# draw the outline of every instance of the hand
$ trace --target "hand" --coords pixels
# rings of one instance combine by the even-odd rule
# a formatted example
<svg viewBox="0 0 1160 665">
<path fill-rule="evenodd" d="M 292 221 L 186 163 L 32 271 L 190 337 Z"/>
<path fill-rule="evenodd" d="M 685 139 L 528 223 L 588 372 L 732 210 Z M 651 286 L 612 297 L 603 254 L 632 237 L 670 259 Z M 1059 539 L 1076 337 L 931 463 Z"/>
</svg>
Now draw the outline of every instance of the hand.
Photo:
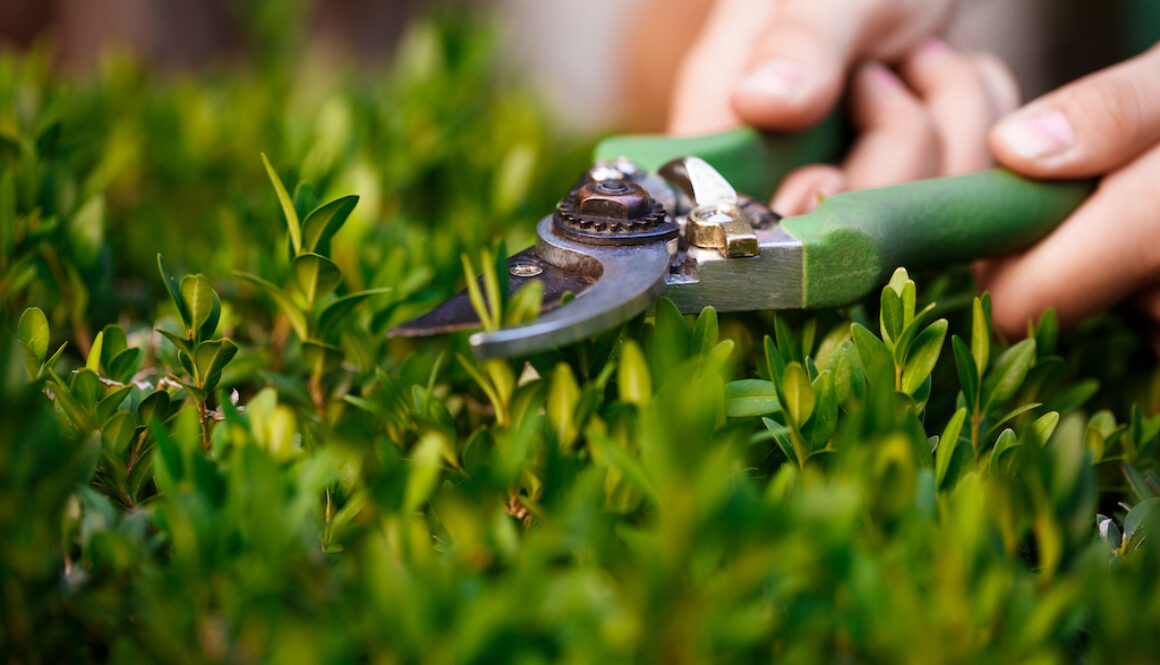
<svg viewBox="0 0 1160 665">
<path fill-rule="evenodd" d="M 1095 193 L 1046 239 L 1016 257 L 982 263 L 975 268 L 980 287 L 992 291 L 994 323 L 1013 337 L 1023 335 L 1027 321 L 1037 317 L 1047 308 L 1054 308 L 1065 325 L 1129 298 L 1155 320 L 1160 322 L 1160 45 L 1139 56 L 1086 77 L 1042 97 L 1002 119 L 990 133 L 990 146 L 1001 164 L 1017 172 L 1038 178 L 1073 178 L 1102 177 Z"/>
<path fill-rule="evenodd" d="M 989 168 L 994 162 L 987 145 L 987 132 L 997 119 L 1017 107 L 1020 97 L 1013 75 L 999 60 L 987 54 L 958 53 L 933 38 L 902 58 L 897 67 L 898 74 L 879 63 L 862 63 L 852 77 L 847 99 L 851 119 L 858 135 L 840 166 L 820 164 L 799 168 L 783 178 L 770 206 L 782 215 L 798 215 L 814 209 L 820 196 L 830 196 L 848 190 L 886 186 L 924 178 L 958 175 Z"/>
<path fill-rule="evenodd" d="M 894 63 L 942 30 L 956 1 L 952 0 L 717 0 L 701 33 L 686 56 L 678 73 L 669 130 L 673 133 L 688 135 L 711 133 L 747 124 L 771 130 L 803 129 L 818 123 L 835 107 L 854 64 L 866 60 Z"/>
<path fill-rule="evenodd" d="M 958 53 L 931 36 L 940 30 L 954 4 L 953 0 L 717 0 L 702 34 L 686 57 L 678 78 L 670 130 L 679 134 L 709 133 L 745 124 L 771 129 L 800 129 L 816 123 L 832 111 L 848 80 L 847 103 L 859 135 L 841 168 L 824 165 L 809 166 L 789 174 L 774 197 L 772 207 L 784 216 L 809 212 L 817 203 L 819 194 L 829 196 L 845 190 L 890 185 L 914 179 L 971 172 L 993 165 L 985 135 L 995 119 L 1017 107 L 1019 97 L 1014 78 L 1003 63 L 990 55 Z"/>
</svg>

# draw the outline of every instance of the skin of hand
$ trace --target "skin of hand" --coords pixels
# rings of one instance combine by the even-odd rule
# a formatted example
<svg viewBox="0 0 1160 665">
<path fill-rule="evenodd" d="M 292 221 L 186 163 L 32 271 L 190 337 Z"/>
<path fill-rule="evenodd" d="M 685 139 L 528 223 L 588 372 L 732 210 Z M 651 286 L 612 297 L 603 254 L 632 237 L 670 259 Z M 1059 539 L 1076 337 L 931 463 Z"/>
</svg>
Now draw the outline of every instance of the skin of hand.
<svg viewBox="0 0 1160 665">
<path fill-rule="evenodd" d="M 794 171 L 782 182 L 771 206 L 783 215 L 801 214 L 816 206 L 819 195 L 832 195 L 846 190 L 889 185 L 921 178 L 965 173 L 994 165 L 985 140 L 992 122 L 1018 105 L 1019 95 L 1013 76 L 999 60 L 987 54 L 958 53 L 932 36 L 943 28 L 954 8 L 954 0 L 716 0 L 701 35 L 688 54 L 678 74 L 669 129 L 672 133 L 692 135 L 720 131 L 743 124 L 780 131 L 807 128 L 828 116 L 844 91 L 858 137 L 841 166 L 813 165 Z"/>
<path fill-rule="evenodd" d="M 1070 323 L 1129 299 L 1155 321 L 1160 321 L 1160 44 L 1143 54 L 1083 78 L 1035 100 L 1002 119 L 990 132 L 990 147 L 1001 164 L 1014 171 L 1037 178 L 1101 178 L 1094 194 L 1047 238 L 1020 255 L 982 263 L 975 268 L 980 287 L 993 293 L 993 320 L 1000 329 L 1014 336 L 1022 335 L 1027 321 L 1054 307 L 1062 323 Z"/>
<path fill-rule="evenodd" d="M 929 38 L 938 34 L 949 20 L 956 0 L 716 0 L 701 32 L 688 51 L 677 77 L 669 126 L 670 134 L 693 135 L 721 131 L 745 124 L 772 130 L 800 130 L 818 123 L 834 108 L 856 63 L 866 60 L 894 63 Z"/>
</svg>

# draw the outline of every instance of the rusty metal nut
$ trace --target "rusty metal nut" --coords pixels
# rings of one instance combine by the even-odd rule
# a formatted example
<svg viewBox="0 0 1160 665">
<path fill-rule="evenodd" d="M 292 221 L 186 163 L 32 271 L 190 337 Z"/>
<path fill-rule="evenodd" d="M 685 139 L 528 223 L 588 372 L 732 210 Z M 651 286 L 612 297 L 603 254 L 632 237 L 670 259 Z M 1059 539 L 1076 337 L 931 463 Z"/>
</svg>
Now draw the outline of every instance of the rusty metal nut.
<svg viewBox="0 0 1160 665">
<path fill-rule="evenodd" d="M 576 193 L 576 207 L 580 214 L 587 217 L 599 217 L 618 220 L 631 220 L 648 215 L 652 209 L 652 201 L 647 192 L 640 186 L 630 181 L 622 179 L 613 179 L 589 182 L 583 185 Z"/>
</svg>

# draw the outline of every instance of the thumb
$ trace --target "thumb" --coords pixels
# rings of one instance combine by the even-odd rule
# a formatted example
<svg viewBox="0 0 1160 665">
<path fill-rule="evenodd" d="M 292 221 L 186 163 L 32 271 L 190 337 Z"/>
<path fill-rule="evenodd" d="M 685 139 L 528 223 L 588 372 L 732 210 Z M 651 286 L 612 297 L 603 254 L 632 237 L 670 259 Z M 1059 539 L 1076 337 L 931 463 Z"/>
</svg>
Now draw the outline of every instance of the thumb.
<svg viewBox="0 0 1160 665">
<path fill-rule="evenodd" d="M 1154 47 L 1142 55 L 1087 76 L 1042 97 L 1002 119 L 990 132 L 990 145 L 997 159 L 1004 165 L 1019 172 L 1036 177 L 1077 178 L 1103 174 L 1127 162 L 1160 140 L 1160 47 Z"/>
<path fill-rule="evenodd" d="M 755 42 L 750 66 L 733 91 L 732 106 L 743 121 L 761 128 L 779 130 L 797 130 L 816 125 L 836 106 L 849 72 L 856 61 L 869 58 L 886 62 L 894 61 L 936 32 L 948 18 L 953 0 L 784 0 L 776 3 L 764 29 Z"/>
</svg>

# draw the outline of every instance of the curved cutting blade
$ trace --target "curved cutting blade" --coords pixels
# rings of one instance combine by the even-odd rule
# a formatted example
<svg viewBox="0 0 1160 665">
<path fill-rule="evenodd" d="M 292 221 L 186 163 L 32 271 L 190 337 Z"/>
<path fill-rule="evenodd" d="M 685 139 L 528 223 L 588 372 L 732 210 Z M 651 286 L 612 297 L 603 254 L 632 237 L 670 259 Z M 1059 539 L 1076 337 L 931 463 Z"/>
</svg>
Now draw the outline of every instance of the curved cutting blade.
<svg viewBox="0 0 1160 665">
<path fill-rule="evenodd" d="M 669 244 L 675 241 L 623 247 L 586 245 L 561 238 L 552 231 L 552 217 L 546 217 L 538 224 L 536 252 L 541 259 L 568 272 L 587 274 L 597 280 L 581 295 L 527 325 L 490 332 L 475 333 L 469 340 L 475 354 L 479 359 L 527 354 L 575 342 L 616 326 L 645 311 L 664 288 L 670 260 Z"/>
</svg>

